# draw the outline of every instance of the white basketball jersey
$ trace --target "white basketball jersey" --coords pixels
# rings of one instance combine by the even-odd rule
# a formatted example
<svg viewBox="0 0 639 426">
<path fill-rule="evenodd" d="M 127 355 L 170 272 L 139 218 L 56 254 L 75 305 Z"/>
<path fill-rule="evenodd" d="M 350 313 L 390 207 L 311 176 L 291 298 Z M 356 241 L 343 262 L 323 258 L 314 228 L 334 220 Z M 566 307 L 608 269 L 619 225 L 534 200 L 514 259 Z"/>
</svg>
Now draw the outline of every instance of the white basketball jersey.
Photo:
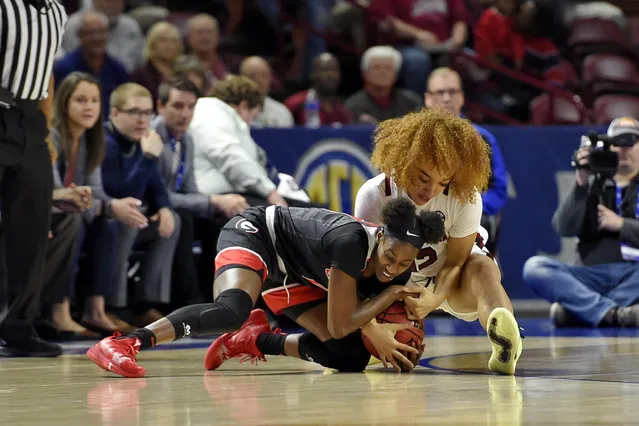
<svg viewBox="0 0 639 426">
<path fill-rule="evenodd" d="M 446 240 L 434 245 L 424 245 L 415 261 L 415 268 L 417 272 L 413 274 L 413 282 L 426 281 L 422 285 L 428 285 L 441 269 L 447 256 L 448 237 L 461 238 L 477 233 L 480 229 L 480 224 L 482 213 L 482 203 L 480 194 L 478 192 L 474 203 L 464 203 L 455 198 L 451 191 L 444 191 L 422 206 L 418 206 L 418 211 L 441 211 L 445 216 L 445 222 Z M 381 174 L 365 182 L 357 193 L 354 212 L 355 217 L 382 225 L 382 210 L 387 200 L 403 197 L 409 199 L 406 193 L 398 189 L 394 181 Z M 487 232 L 482 228 L 482 237 L 487 238 Z"/>
</svg>

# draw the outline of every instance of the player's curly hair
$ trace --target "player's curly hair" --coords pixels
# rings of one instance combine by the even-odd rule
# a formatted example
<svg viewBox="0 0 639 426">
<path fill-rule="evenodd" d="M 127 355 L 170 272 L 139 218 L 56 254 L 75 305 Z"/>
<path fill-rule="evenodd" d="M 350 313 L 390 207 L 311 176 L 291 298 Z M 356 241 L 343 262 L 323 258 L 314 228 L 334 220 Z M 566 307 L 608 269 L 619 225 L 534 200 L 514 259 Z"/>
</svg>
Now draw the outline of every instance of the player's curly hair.
<svg viewBox="0 0 639 426">
<path fill-rule="evenodd" d="M 445 236 L 444 215 L 438 211 L 426 211 L 416 212 L 416 206 L 408 198 L 399 198 L 388 201 L 384 206 L 382 210 L 382 219 L 385 226 L 389 231 L 402 232 L 401 230 L 413 228 L 414 223 L 419 230 L 419 234 L 427 244 L 436 244 L 442 241 Z"/>
<path fill-rule="evenodd" d="M 233 75 L 228 75 L 225 79 L 217 82 L 213 87 L 209 95 L 215 97 L 230 105 L 239 105 L 242 101 L 246 101 L 251 109 L 264 104 L 264 95 L 260 90 L 256 83 L 246 77 Z"/>
<path fill-rule="evenodd" d="M 419 112 L 411 113 L 399 118 L 384 121 L 377 127 L 374 138 L 374 149 L 372 155 L 372 164 L 388 176 L 392 177 L 400 188 L 406 189 L 417 170 L 419 165 L 431 170 L 436 170 L 443 175 L 453 174 L 450 185 L 455 196 L 464 202 L 474 202 L 476 191 L 483 191 L 487 186 L 491 171 L 490 160 L 490 148 L 468 120 L 457 117 L 438 109 L 425 109 Z"/>
</svg>

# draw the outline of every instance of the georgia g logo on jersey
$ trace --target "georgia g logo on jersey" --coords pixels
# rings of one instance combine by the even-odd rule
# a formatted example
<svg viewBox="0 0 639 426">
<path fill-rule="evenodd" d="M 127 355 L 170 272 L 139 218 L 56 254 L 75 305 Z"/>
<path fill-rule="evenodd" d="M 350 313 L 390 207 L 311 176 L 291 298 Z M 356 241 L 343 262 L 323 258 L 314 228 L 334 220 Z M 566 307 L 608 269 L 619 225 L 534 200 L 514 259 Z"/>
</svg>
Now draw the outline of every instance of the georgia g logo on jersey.
<svg viewBox="0 0 639 426">
<path fill-rule="evenodd" d="M 252 223 L 246 219 L 243 218 L 236 222 L 235 227 L 248 233 L 256 233 L 259 231 L 257 227 Z"/>
</svg>

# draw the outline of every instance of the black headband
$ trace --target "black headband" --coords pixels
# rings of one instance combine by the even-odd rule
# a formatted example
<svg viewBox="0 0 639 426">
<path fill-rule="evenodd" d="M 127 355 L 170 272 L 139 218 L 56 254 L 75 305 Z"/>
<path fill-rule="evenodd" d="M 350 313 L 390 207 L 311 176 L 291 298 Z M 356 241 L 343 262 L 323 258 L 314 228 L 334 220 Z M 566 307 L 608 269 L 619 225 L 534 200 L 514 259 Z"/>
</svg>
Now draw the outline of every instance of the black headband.
<svg viewBox="0 0 639 426">
<path fill-rule="evenodd" d="M 421 230 L 417 225 L 417 221 L 413 220 L 411 224 L 408 226 L 395 227 L 391 228 L 387 225 L 384 227 L 386 235 L 397 239 L 401 241 L 409 243 L 420 250 L 426 241 L 421 234 Z"/>
</svg>

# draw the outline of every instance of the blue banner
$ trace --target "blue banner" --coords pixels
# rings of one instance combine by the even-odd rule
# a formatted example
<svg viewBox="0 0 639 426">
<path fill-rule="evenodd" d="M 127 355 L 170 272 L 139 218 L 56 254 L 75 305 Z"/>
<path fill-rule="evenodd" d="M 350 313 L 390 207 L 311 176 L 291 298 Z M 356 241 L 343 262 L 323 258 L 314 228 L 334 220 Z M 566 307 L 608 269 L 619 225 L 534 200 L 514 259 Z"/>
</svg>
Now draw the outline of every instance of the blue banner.
<svg viewBox="0 0 639 426">
<path fill-rule="evenodd" d="M 509 199 L 504 209 L 498 252 L 498 259 L 503 272 L 503 282 L 511 298 L 527 299 L 536 298 L 535 294 L 522 283 L 522 267 L 528 258 L 537 254 L 546 254 L 567 262 L 574 261 L 574 241 L 557 237 L 551 225 L 551 219 L 560 198 L 565 196 L 575 178 L 569 162 L 573 152 L 580 143 L 580 136 L 593 129 L 577 127 L 521 127 L 483 126 L 494 134 L 499 144 L 510 176 Z M 361 184 L 377 173 L 369 163 L 372 141 L 372 126 L 354 126 L 349 128 L 291 129 L 257 129 L 252 132 L 256 142 L 266 150 L 273 165 L 283 172 L 293 175 L 314 201 L 325 203 L 333 210 L 351 213 L 356 193 Z"/>
</svg>

